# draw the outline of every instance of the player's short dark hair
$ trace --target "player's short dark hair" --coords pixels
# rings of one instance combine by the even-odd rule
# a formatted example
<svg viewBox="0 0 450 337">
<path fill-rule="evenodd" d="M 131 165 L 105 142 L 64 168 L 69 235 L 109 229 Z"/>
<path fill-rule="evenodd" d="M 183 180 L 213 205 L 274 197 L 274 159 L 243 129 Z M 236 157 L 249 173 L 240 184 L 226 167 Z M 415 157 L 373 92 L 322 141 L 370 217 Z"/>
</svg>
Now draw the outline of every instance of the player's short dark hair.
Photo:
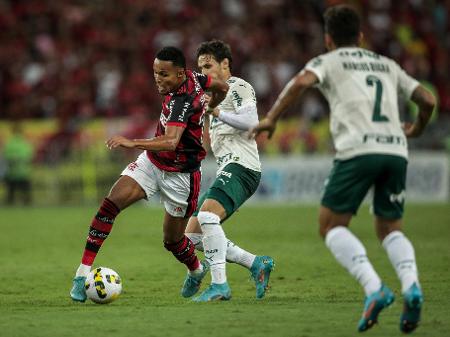
<svg viewBox="0 0 450 337">
<path fill-rule="evenodd" d="M 214 56 L 215 60 L 220 63 L 226 58 L 228 58 L 230 70 L 232 67 L 232 55 L 230 46 L 226 43 L 220 40 L 212 40 L 201 43 L 197 50 L 197 59 L 202 55 L 209 54 Z"/>
<path fill-rule="evenodd" d="M 185 57 L 182 51 L 179 49 L 175 47 L 171 46 L 167 46 L 158 51 L 156 55 L 156 58 L 162 61 L 170 61 L 176 66 L 180 67 L 184 69 L 186 68 L 186 62 Z"/>
<path fill-rule="evenodd" d="M 360 31 L 360 18 L 355 9 L 347 5 L 339 5 L 328 8 L 324 14 L 325 28 L 325 32 L 329 34 L 337 46 L 343 46 L 356 45 L 358 42 Z"/>
</svg>

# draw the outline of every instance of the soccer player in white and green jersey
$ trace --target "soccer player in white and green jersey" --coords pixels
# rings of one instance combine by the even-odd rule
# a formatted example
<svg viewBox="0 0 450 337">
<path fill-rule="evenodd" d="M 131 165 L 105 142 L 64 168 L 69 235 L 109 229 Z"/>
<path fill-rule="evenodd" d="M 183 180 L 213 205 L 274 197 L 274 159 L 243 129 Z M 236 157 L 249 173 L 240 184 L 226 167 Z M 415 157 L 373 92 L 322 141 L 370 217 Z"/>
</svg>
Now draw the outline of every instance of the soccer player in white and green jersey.
<svg viewBox="0 0 450 337">
<path fill-rule="evenodd" d="M 237 263 L 249 269 L 256 286 L 256 298 L 264 297 L 274 263 L 270 256 L 257 256 L 242 249 L 226 238 L 222 225 L 245 201 L 253 195 L 259 184 L 261 176 L 261 166 L 256 141 L 248 138 L 248 130 L 258 123 L 258 119 L 255 93 L 251 85 L 242 79 L 231 75 L 232 59 L 230 47 L 222 41 L 214 40 L 202 43 L 197 50 L 197 64 L 203 74 L 226 81 L 230 88 L 226 97 L 218 107 L 208 111 L 211 146 L 218 165 L 217 178 L 207 192 L 200 197 L 197 210 L 190 219 L 185 232 L 199 250 L 204 250 L 206 262 L 204 270 L 211 269 L 211 285 L 200 295 L 192 300 L 199 302 L 230 299 L 231 293 L 226 276 L 226 261 Z M 181 292 L 183 297 L 191 297 L 199 290 L 202 279 L 207 272 L 200 274 L 188 273 Z"/>
<path fill-rule="evenodd" d="M 335 257 L 363 287 L 366 296 L 363 314 L 358 325 L 358 331 L 364 331 L 372 327 L 377 321 L 379 312 L 394 301 L 394 294 L 381 280 L 367 257 L 363 244 L 348 228 L 351 219 L 356 213 L 369 188 L 374 187 L 373 208 L 376 232 L 400 280 L 404 304 L 400 320 L 400 329 L 408 334 L 418 326 L 423 299 L 422 292 L 419 282 L 413 245 L 401 231 L 407 166 L 407 137 L 417 137 L 422 133 L 432 113 L 435 103 L 435 97 L 415 80 L 404 72 L 396 62 L 380 55 L 358 47 L 363 37 L 360 28 L 360 19 L 353 8 L 343 5 L 329 8 L 325 14 L 325 43 L 329 52 L 313 59 L 287 84 L 266 116 L 252 132 L 253 136 L 263 131 L 269 131 L 269 137 L 274 133 L 276 122 L 281 114 L 306 88 L 316 85 L 328 100 L 331 110 L 330 127 L 336 151 L 336 156 L 333 168 L 326 183 L 319 214 L 320 233 L 324 238 L 327 246 Z M 419 114 L 415 122 L 402 128 L 397 101 L 399 94 L 413 101 L 419 106 Z"/>
</svg>

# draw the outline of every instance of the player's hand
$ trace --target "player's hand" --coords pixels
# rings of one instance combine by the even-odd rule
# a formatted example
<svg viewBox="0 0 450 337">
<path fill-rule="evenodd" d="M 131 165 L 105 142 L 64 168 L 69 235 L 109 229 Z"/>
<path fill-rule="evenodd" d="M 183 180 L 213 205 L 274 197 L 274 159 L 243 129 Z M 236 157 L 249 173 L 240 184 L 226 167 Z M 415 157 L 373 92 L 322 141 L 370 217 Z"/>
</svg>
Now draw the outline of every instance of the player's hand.
<svg viewBox="0 0 450 337">
<path fill-rule="evenodd" d="M 276 128 L 276 123 L 272 120 L 268 118 L 265 118 L 259 122 L 259 124 L 252 128 L 249 132 L 249 138 L 252 139 L 259 135 L 261 133 L 265 131 L 268 131 L 268 138 L 270 139 L 272 136 Z"/>
<path fill-rule="evenodd" d="M 413 138 L 417 137 L 421 135 L 423 130 L 420 130 L 417 126 L 416 124 L 410 123 L 406 122 L 408 123 L 403 123 L 402 127 L 405 135 L 409 138 Z"/>
<path fill-rule="evenodd" d="M 106 145 L 109 149 L 113 149 L 119 147 L 119 146 L 127 148 L 133 148 L 135 147 L 135 143 L 131 140 L 122 136 L 113 136 L 113 137 L 106 141 Z"/>
<path fill-rule="evenodd" d="M 206 105 L 208 105 L 212 97 L 212 94 L 210 92 L 206 92 L 204 95 L 204 97 Z"/>
</svg>

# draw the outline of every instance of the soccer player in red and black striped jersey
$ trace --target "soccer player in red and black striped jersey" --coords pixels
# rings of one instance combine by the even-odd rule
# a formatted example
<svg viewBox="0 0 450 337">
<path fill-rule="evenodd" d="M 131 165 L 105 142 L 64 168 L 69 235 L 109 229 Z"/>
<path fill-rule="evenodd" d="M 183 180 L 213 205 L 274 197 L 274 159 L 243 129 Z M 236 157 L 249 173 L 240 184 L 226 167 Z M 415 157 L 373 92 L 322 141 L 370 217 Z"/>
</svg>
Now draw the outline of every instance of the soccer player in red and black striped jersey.
<svg viewBox="0 0 450 337">
<path fill-rule="evenodd" d="M 119 212 L 139 200 L 149 198 L 159 191 L 166 209 L 163 222 L 164 246 L 181 262 L 185 264 L 191 273 L 204 273 L 203 266 L 195 255 L 194 246 L 184 232 L 189 218 L 196 208 L 200 187 L 201 176 L 200 167 L 201 161 L 205 156 L 205 151 L 202 146 L 203 122 L 206 102 L 204 95 L 205 89 L 212 93 L 212 97 L 208 104 L 209 109 L 216 107 L 225 97 L 229 87 L 224 81 L 200 74 L 186 69 L 185 58 L 181 50 L 174 47 L 165 47 L 158 52 L 153 64 L 154 77 L 159 93 L 164 96 L 160 118 L 155 137 L 150 139 L 128 139 L 122 136 L 114 136 L 105 143 L 111 149 L 119 147 L 145 150 L 140 156 L 126 167 L 108 195 L 103 201 L 98 212 L 91 223 L 81 263 L 76 273 L 70 295 L 73 300 L 82 302 L 86 300 L 84 284 L 98 251 L 111 231 L 114 221 Z"/>
</svg>

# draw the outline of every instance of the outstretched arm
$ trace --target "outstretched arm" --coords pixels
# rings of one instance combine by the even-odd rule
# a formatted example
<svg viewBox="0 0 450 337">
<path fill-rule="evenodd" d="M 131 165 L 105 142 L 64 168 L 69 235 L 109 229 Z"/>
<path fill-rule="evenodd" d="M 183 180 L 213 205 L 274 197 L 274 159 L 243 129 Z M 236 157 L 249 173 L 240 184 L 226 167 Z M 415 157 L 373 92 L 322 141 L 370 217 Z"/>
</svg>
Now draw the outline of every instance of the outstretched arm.
<svg viewBox="0 0 450 337">
<path fill-rule="evenodd" d="M 415 122 L 411 124 L 405 125 L 404 130 L 406 136 L 412 138 L 420 136 L 428 123 L 433 111 L 436 104 L 436 100 L 431 92 L 421 85 L 419 85 L 412 93 L 411 100 L 417 104 L 419 108 L 418 116 Z"/>
<path fill-rule="evenodd" d="M 149 139 L 129 139 L 125 137 L 121 136 L 114 136 L 107 141 L 106 140 L 106 144 L 109 149 L 113 149 L 119 147 L 119 146 L 127 148 L 134 148 L 143 150 L 147 150 L 155 152 L 164 151 L 174 151 L 176 148 L 185 129 L 184 127 L 176 126 L 167 126 L 166 130 L 164 135 Z"/>
<path fill-rule="evenodd" d="M 277 121 L 283 112 L 294 103 L 297 99 L 304 91 L 306 89 L 312 86 L 318 82 L 317 76 L 312 72 L 307 70 L 303 70 L 290 80 L 279 95 L 276 101 L 264 119 L 260 121 L 258 125 L 253 128 L 250 132 L 251 137 L 254 137 L 264 131 L 269 131 L 269 138 L 271 138 L 275 130 Z"/>
</svg>

